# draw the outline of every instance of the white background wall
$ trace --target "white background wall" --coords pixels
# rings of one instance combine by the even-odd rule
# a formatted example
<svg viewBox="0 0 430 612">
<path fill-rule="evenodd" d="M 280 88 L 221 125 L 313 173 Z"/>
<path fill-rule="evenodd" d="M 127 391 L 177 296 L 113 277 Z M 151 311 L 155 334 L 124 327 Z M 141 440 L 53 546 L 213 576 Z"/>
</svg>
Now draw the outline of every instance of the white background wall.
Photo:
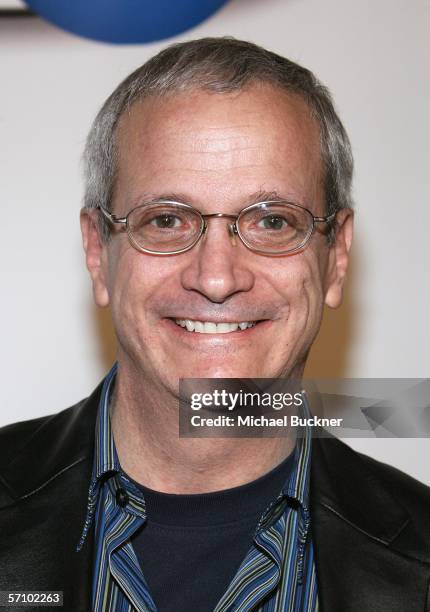
<svg viewBox="0 0 430 612">
<path fill-rule="evenodd" d="M 308 375 L 360 377 L 429 377 L 430 159 L 429 153 L 430 63 L 430 1 L 426 0 L 234 0 L 200 26 L 174 40 L 182 40 L 209 35 L 231 35 L 256 42 L 311 68 L 332 89 L 339 111 L 352 140 L 356 162 L 355 197 L 357 205 L 355 249 L 346 302 L 340 311 L 328 313 L 308 368 Z M 80 39 L 35 19 L 0 20 L 0 202 L 1 322 L 2 424 L 55 412 L 87 395 L 104 374 L 114 356 L 107 313 L 97 314 L 92 301 L 80 243 L 78 216 L 82 193 L 79 161 L 87 129 L 101 102 L 124 76 L 165 45 L 111 46 Z M 351 444 L 430 483 L 429 440 L 361 440 L 354 440 Z"/>
</svg>

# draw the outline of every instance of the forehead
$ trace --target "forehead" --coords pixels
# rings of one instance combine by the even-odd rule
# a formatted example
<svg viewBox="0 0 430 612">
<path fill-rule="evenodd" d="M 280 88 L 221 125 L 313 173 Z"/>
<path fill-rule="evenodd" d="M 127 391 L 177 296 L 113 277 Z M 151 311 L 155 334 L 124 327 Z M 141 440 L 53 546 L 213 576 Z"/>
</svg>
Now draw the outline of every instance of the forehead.
<svg viewBox="0 0 430 612">
<path fill-rule="evenodd" d="M 246 198 L 246 192 L 275 191 L 304 204 L 320 199 L 322 179 L 319 126 L 301 97 L 266 84 L 257 84 L 242 90 L 223 94 L 197 90 L 171 94 L 161 97 L 151 97 L 135 103 L 121 118 L 117 132 L 118 160 L 118 185 L 128 206 L 145 196 L 159 196 L 163 193 L 187 193 L 190 202 L 215 195 L 219 198 Z"/>
</svg>

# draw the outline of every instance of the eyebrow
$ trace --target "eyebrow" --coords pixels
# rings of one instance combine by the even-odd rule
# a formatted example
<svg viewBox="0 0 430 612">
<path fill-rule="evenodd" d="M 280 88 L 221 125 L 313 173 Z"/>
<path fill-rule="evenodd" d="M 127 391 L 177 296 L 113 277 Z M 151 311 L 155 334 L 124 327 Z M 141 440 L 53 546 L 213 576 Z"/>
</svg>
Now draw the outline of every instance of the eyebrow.
<svg viewBox="0 0 430 612">
<path fill-rule="evenodd" d="M 260 190 L 249 196 L 249 200 L 248 204 L 253 204 L 259 202 L 265 201 L 276 200 L 295 201 L 292 198 L 281 194 L 275 190 L 270 191 Z"/>
</svg>

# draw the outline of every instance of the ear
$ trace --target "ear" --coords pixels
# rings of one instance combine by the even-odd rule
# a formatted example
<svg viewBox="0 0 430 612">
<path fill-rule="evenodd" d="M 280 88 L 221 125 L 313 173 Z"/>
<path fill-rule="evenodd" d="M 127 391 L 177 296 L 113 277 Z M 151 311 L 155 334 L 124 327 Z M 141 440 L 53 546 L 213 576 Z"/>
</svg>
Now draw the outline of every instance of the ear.
<svg viewBox="0 0 430 612">
<path fill-rule="evenodd" d="M 337 225 L 335 243 L 330 248 L 329 258 L 326 276 L 325 299 L 325 304 L 332 308 L 338 308 L 342 302 L 343 290 L 349 259 L 349 255 L 353 234 L 353 211 L 349 208 L 339 210 L 336 219 Z"/>
<path fill-rule="evenodd" d="M 100 234 L 99 225 L 98 210 L 82 208 L 80 216 L 80 221 L 84 251 L 86 256 L 86 264 L 92 280 L 94 301 L 98 306 L 103 307 L 109 305 L 109 295 L 107 287 L 107 260 L 106 245 L 103 241 Z"/>
</svg>

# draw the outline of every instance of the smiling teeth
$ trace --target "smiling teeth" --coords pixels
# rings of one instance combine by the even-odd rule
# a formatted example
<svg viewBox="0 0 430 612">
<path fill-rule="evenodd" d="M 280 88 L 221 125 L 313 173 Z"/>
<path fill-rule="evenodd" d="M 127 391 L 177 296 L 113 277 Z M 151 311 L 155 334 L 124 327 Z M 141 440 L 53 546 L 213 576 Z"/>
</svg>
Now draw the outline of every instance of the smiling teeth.
<svg viewBox="0 0 430 612">
<path fill-rule="evenodd" d="M 216 334 L 217 333 L 227 333 L 239 330 L 237 329 L 243 330 L 255 326 L 256 322 L 244 322 L 220 323 L 196 321 L 187 319 L 176 319 L 175 323 L 180 326 L 191 332 Z"/>
</svg>

